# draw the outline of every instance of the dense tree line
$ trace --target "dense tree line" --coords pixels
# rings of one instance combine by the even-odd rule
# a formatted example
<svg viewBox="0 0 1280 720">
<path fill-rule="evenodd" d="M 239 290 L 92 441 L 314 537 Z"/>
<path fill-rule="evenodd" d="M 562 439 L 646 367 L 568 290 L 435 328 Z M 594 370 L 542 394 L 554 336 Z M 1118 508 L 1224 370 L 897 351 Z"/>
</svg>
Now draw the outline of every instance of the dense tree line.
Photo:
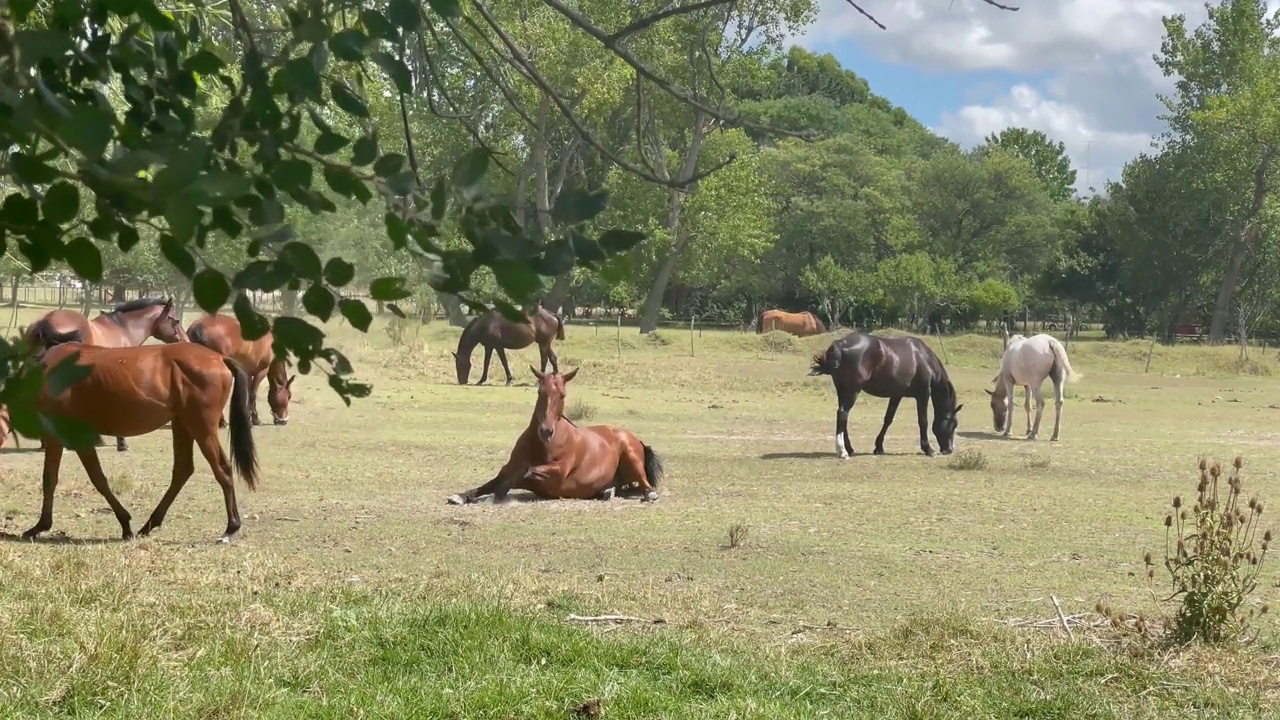
<svg viewBox="0 0 1280 720">
<path fill-rule="evenodd" d="M 782 39 L 814 19 L 814 0 L 677 2 L 389 0 L 386 5 L 317 0 L 284 5 L 246 0 L 211 6 L 137 0 L 124 3 L 10 2 L 0 29 L 0 131 L 3 135 L 3 273 L 67 269 L 99 285 L 191 292 L 204 308 L 231 307 L 251 335 L 271 328 L 304 371 L 320 363 L 344 397 L 368 391 L 314 325 L 263 317 L 236 289 L 281 291 L 293 316 L 342 316 L 367 328 L 371 311 L 337 292 L 357 285 L 393 312 L 441 301 L 454 319 L 486 302 L 512 313 L 533 299 L 554 306 L 633 308 L 648 332 L 665 313 L 740 320 L 767 306 L 811 307 L 835 322 L 959 328 L 1023 310 L 1103 319 L 1112 334 L 1145 334 L 1205 316 L 1217 340 L 1269 317 L 1274 298 L 1274 157 L 1280 132 L 1274 19 L 1260 0 L 1222 0 L 1201 29 L 1172 16 L 1157 64 L 1178 81 L 1159 152 L 1138 158 L 1096 198 L 1080 199 L 1063 146 L 1042 133 L 1011 127 L 969 151 L 938 137 L 833 58 L 782 46 Z M 7 379 L 27 371 L 6 345 Z"/>
</svg>

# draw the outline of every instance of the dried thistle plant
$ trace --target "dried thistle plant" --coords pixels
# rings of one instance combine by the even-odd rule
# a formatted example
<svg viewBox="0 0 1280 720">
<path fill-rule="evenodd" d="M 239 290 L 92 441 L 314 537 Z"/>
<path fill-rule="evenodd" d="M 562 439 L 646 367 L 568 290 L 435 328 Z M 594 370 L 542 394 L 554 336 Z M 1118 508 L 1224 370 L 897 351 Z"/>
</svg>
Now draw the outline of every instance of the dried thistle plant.
<svg viewBox="0 0 1280 720">
<path fill-rule="evenodd" d="M 1222 465 L 1202 458 L 1194 505 L 1188 509 L 1181 495 L 1175 497 L 1163 522 L 1166 536 L 1164 566 L 1169 573 L 1172 591 L 1165 601 L 1179 601 L 1179 608 L 1169 627 L 1173 639 L 1179 642 L 1199 641 L 1214 644 L 1235 640 L 1252 640 L 1247 631 L 1256 615 L 1267 612 L 1268 606 L 1245 609 L 1245 605 L 1258 585 L 1257 581 L 1272 538 L 1272 531 L 1259 529 L 1265 503 L 1255 497 L 1244 500 L 1243 459 L 1236 456 L 1230 472 L 1224 472 Z M 1148 552 L 1144 558 L 1148 582 L 1154 584 L 1156 565 Z"/>
</svg>

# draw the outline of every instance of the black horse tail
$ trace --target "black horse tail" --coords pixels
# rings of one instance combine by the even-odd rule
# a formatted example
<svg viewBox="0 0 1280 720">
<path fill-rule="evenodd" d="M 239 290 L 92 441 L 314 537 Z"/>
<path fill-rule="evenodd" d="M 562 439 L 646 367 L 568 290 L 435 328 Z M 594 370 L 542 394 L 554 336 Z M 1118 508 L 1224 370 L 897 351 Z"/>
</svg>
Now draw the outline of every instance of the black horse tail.
<svg viewBox="0 0 1280 720">
<path fill-rule="evenodd" d="M 237 472 L 250 490 L 257 490 L 258 472 L 256 449 L 252 431 L 249 383 L 248 375 L 236 361 L 230 358 L 224 357 L 223 362 L 233 375 L 233 388 L 229 412 L 229 428 L 231 455 Z"/>
<path fill-rule="evenodd" d="M 203 324 L 198 321 L 188 329 L 187 334 L 189 341 L 211 349 L 215 350 Z"/>
<path fill-rule="evenodd" d="M 841 351 L 834 342 L 823 354 L 815 355 L 809 375 L 813 376 L 820 375 L 831 375 L 840 367 L 841 361 Z"/>
<path fill-rule="evenodd" d="M 653 488 L 657 488 L 664 474 L 664 469 L 660 459 L 651 447 L 642 442 L 643 454 L 643 466 L 647 481 Z"/>
<path fill-rule="evenodd" d="M 565 341 L 564 323 L 564 319 L 562 315 L 558 314 L 553 314 L 557 322 L 557 327 L 555 335 L 555 339 L 561 341 Z"/>
<path fill-rule="evenodd" d="M 81 332 L 75 329 L 61 333 L 56 332 L 48 320 L 42 319 L 31 326 L 29 330 L 29 337 L 36 348 L 47 349 L 57 345 L 74 342 L 83 343 L 83 336 Z"/>
</svg>

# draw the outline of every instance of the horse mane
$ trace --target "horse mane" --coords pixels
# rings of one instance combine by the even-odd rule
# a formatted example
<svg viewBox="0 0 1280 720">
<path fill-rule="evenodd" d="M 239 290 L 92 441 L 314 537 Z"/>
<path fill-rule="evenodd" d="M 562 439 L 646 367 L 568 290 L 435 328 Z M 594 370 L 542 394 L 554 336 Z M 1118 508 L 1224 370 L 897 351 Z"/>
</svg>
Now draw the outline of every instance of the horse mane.
<svg viewBox="0 0 1280 720">
<path fill-rule="evenodd" d="M 122 315 L 128 313 L 153 307 L 166 305 L 170 301 L 169 298 L 159 297 L 144 297 L 118 304 L 110 311 L 101 314 L 102 316 L 110 319 L 118 324 L 122 322 Z"/>
</svg>

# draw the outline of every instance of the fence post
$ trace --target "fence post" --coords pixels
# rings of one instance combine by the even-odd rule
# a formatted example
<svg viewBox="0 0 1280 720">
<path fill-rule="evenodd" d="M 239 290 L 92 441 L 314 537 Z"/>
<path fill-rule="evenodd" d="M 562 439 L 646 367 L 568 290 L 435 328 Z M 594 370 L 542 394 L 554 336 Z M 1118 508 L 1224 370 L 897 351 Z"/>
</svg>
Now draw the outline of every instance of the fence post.
<svg viewBox="0 0 1280 720">
<path fill-rule="evenodd" d="M 616 338 L 617 346 L 617 356 L 620 360 L 621 354 L 621 312 L 616 316 L 617 330 Z"/>
<path fill-rule="evenodd" d="M 691 357 L 695 357 L 694 336 L 695 316 L 691 315 L 690 320 L 690 343 Z"/>
</svg>

